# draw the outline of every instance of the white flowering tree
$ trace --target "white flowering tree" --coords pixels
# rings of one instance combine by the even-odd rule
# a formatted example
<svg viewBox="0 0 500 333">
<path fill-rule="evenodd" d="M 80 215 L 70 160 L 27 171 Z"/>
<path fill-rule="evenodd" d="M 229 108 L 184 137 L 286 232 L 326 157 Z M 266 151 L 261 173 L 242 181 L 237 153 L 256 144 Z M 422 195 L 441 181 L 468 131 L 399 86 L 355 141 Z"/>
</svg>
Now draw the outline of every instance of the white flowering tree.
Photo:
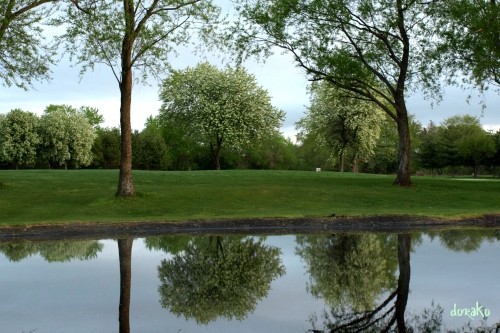
<svg viewBox="0 0 500 333">
<path fill-rule="evenodd" d="M 68 165 L 75 167 L 88 166 L 92 161 L 93 155 L 91 150 L 96 136 L 95 130 L 90 123 L 85 114 L 70 106 L 66 105 L 51 105 L 46 108 L 45 112 L 40 121 L 41 151 L 42 158 L 50 165 L 68 167 Z"/>
<path fill-rule="evenodd" d="M 174 71 L 168 79 L 164 81 L 160 97 L 163 103 L 160 112 L 160 119 L 169 122 L 173 121 L 200 141 L 201 144 L 209 145 L 212 149 L 215 169 L 220 169 L 220 159 L 223 146 L 230 146 L 234 148 L 240 148 L 260 138 L 274 133 L 280 126 L 284 116 L 284 112 L 272 106 L 270 98 L 267 91 L 257 85 L 255 77 L 242 68 L 230 68 L 220 69 L 208 63 L 202 63 L 194 67 L 179 71 Z"/>
<path fill-rule="evenodd" d="M 323 82 L 312 84 L 311 93 L 311 104 L 305 117 L 298 122 L 298 127 L 303 131 L 302 136 L 313 135 L 316 139 L 317 143 L 332 150 L 332 159 L 339 162 L 340 170 L 343 173 L 346 156 L 351 154 L 352 158 L 353 170 L 357 170 L 358 162 L 369 159 L 374 153 L 379 137 L 385 116 L 383 111 L 372 104 L 362 100 L 346 96 L 339 89 L 324 80 Z"/>
<path fill-rule="evenodd" d="M 14 109 L 8 113 L 0 123 L 0 160 L 10 164 L 14 165 L 17 170 L 20 167 L 28 167 L 33 166 L 36 160 L 37 146 L 40 140 L 37 132 L 37 128 L 39 120 L 35 114 L 18 109 Z"/>
</svg>

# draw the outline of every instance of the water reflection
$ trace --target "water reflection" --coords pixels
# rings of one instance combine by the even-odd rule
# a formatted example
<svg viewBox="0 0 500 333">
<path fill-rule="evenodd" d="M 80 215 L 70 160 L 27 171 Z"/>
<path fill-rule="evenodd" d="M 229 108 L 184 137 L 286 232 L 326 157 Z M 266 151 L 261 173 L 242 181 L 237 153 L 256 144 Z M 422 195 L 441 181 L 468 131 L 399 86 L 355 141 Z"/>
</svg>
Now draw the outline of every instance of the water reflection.
<svg viewBox="0 0 500 333">
<path fill-rule="evenodd" d="M 4 254 L 9 260 L 16 262 L 38 254 L 44 258 L 47 262 L 66 262 L 74 260 L 89 260 L 97 258 L 98 253 L 102 251 L 103 247 L 103 244 L 97 241 L 92 240 L 90 241 L 59 241 L 35 243 L 33 242 L 7 243 L 0 243 L 0 252 Z"/>
<path fill-rule="evenodd" d="M 162 261 L 159 268 L 160 285 L 159 289 L 162 306 L 177 315 L 181 315 L 188 319 L 195 319 L 197 323 L 206 324 L 220 317 L 242 320 L 254 310 L 258 301 L 267 296 L 272 281 L 285 273 L 285 269 L 280 260 L 280 252 L 278 248 L 264 245 L 263 240 L 246 237 L 211 236 L 195 238 L 189 241 L 181 252 L 177 253 L 172 259 Z"/>
<path fill-rule="evenodd" d="M 114 275 L 119 284 L 119 294 L 105 300 L 114 304 L 114 313 L 110 317 L 117 324 L 114 329 L 104 328 L 103 322 L 99 331 L 140 332 L 158 331 L 177 325 L 172 331 L 220 331 L 233 319 L 239 321 L 229 331 L 319 332 L 500 332 L 500 322 L 491 325 L 491 320 L 480 322 L 483 318 L 476 318 L 452 330 L 447 328 L 456 318 L 450 318 L 448 305 L 431 303 L 431 295 L 427 306 L 411 307 L 411 298 L 418 298 L 422 291 L 417 288 L 411 259 L 432 241 L 439 243 L 455 257 L 480 251 L 484 244 L 499 244 L 500 230 L 459 230 L 421 234 L 344 234 L 298 235 L 294 238 L 264 237 L 216 235 L 208 236 L 151 236 L 143 240 L 120 239 L 113 243 L 93 240 L 52 242 L 0 243 L 0 251 L 9 261 L 0 261 L 0 269 L 14 267 L 29 258 L 41 257 L 47 262 L 60 262 L 92 260 L 99 262 L 105 243 L 115 244 L 116 257 L 112 258 L 119 269 Z M 303 290 L 321 303 L 316 309 L 306 307 L 290 314 L 289 321 L 299 314 L 304 316 L 304 326 L 290 329 L 285 322 L 273 322 L 278 315 L 272 312 L 290 308 L 286 300 L 273 300 L 264 310 L 264 318 L 258 308 L 265 306 L 267 297 L 273 299 L 273 292 L 298 265 L 289 264 L 300 260 L 304 268 L 305 280 L 298 284 L 286 285 L 291 294 Z M 72 281 L 62 278 L 55 289 L 46 292 L 55 298 L 59 297 L 57 288 L 64 290 L 64 282 L 78 285 L 94 282 L 92 276 L 81 274 L 83 279 Z M 149 309 L 143 320 L 159 323 L 139 328 L 137 312 L 145 306 Z M 150 262 L 151 276 L 145 284 L 142 279 L 143 262 Z M 0 295 L 5 295 L 15 280 L 0 280 Z M 0 319 L 0 324 L 8 332 L 27 331 L 13 328 L 18 326 Z M 144 290 L 151 290 L 151 296 L 138 305 L 130 307 L 145 294 Z M 498 291 L 498 284 L 483 285 L 487 293 Z M 49 265 L 43 270 L 35 266 L 41 279 L 53 267 Z M 9 304 L 8 297 L 0 309 L 0 318 L 10 318 L 3 313 Z M 497 308 L 491 308 L 494 321 L 498 321 L 499 303 L 492 303 Z M 50 325 L 48 330 L 36 329 L 37 332 L 58 332 Z M 490 280 L 498 281 L 500 270 L 496 270 Z M 298 305 L 306 299 L 305 295 L 293 300 Z M 85 323 L 80 332 L 93 331 Z M 104 291 L 94 286 L 97 296 Z M 288 251 L 288 240 L 295 240 Z M 17 297 L 22 298 L 23 291 L 19 289 Z M 477 298 L 472 298 L 469 305 L 473 306 Z M 39 320 L 33 322 L 33 328 L 38 327 Z M 140 290 L 134 294 L 132 284 Z M 176 317 L 185 318 L 185 322 L 177 321 Z M 434 272 L 430 270 L 425 273 L 432 277 Z M 149 259 L 147 252 L 156 254 Z"/>
<path fill-rule="evenodd" d="M 392 279 L 395 270 L 394 257 L 388 250 L 393 248 L 394 235 L 379 236 L 359 235 L 299 236 L 297 253 L 302 256 L 309 267 L 310 279 L 310 292 L 317 297 L 323 297 L 330 306 L 329 312 L 325 311 L 323 317 L 323 328 L 318 328 L 317 315 L 311 315 L 312 333 L 337 332 L 442 332 L 442 320 L 443 310 L 439 305 L 424 309 L 420 314 L 405 314 L 409 295 L 411 269 L 410 258 L 412 234 L 397 234 L 397 254 L 398 274 L 397 287 L 376 305 L 374 300 L 387 293 L 393 284 Z M 499 232 L 480 230 L 475 232 L 454 230 L 449 232 L 431 233 L 430 238 L 438 237 L 443 245 L 451 250 L 469 252 L 478 250 L 483 241 L 491 241 L 498 240 Z M 500 323 L 489 326 L 484 324 L 478 327 L 473 327 L 470 322 L 461 328 L 449 332 L 500 332 Z M 414 238 L 420 238 L 417 234 Z"/>
</svg>

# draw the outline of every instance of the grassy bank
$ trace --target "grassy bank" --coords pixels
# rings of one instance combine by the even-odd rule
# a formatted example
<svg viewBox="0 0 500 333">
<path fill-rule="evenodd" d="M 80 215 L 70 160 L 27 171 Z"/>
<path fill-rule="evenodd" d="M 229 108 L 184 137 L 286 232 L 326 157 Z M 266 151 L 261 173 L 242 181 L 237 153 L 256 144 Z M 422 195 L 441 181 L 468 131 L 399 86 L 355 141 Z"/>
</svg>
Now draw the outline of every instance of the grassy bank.
<svg viewBox="0 0 500 333">
<path fill-rule="evenodd" d="M 461 179 L 414 177 L 415 186 L 411 188 L 392 187 L 393 176 L 285 171 L 207 171 L 185 172 L 153 172 L 137 171 L 133 174 L 138 196 L 132 199 L 118 199 L 114 197 L 118 175 L 116 170 L 30 170 L 26 171 L 0 171 L 0 225 L 64 222 L 164 221 L 199 219 L 255 217 L 289 217 L 343 215 L 349 216 L 406 214 L 439 217 L 460 217 L 493 213 L 500 213 L 500 180 L 488 180 L 470 181 Z"/>
</svg>

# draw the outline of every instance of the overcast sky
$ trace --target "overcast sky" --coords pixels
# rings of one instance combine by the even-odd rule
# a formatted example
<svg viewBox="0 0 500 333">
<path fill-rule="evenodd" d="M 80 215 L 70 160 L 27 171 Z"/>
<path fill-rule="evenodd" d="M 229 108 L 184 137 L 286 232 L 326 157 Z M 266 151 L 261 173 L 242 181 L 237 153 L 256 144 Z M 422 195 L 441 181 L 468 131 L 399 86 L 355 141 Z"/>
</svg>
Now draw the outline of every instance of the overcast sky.
<svg viewBox="0 0 500 333">
<path fill-rule="evenodd" d="M 79 67 L 71 67 L 64 58 L 53 70 L 53 79 L 48 82 L 38 83 L 28 91 L 13 87 L 0 86 L 0 113 L 6 113 L 15 108 L 42 114 L 45 107 L 51 104 L 68 104 L 78 108 L 82 105 L 96 107 L 105 119 L 104 127 L 119 127 L 119 91 L 117 83 L 110 69 L 105 66 L 98 67 L 92 72 L 87 72 L 80 81 Z M 303 72 L 295 66 L 290 56 L 278 54 L 270 58 L 264 63 L 249 61 L 244 65 L 250 73 L 254 74 L 259 84 L 269 92 L 274 105 L 284 110 L 287 115 L 282 128 L 286 137 L 294 136 L 295 123 L 303 116 L 309 103 L 307 92 L 308 82 Z M 432 108 L 430 102 L 424 100 L 420 94 L 415 93 L 407 97 L 408 111 L 419 121 L 426 126 L 431 120 L 438 124 L 447 117 L 459 114 L 468 114 L 482 118 L 481 122 L 486 129 L 500 130 L 500 96 L 494 92 L 489 92 L 480 98 L 476 97 L 467 102 L 467 95 L 478 96 L 477 91 L 471 89 L 466 91 L 450 86 L 446 91 L 442 102 Z M 151 86 L 138 85 L 134 87 L 132 111 L 132 127 L 139 130 L 143 128 L 146 119 L 151 115 L 156 115 L 161 104 L 158 98 L 158 83 L 152 82 Z M 172 57 L 172 65 L 178 69 L 193 66 L 204 59 L 191 54 L 187 49 L 176 58 Z M 212 56 L 209 60 L 216 65 L 223 66 L 218 58 Z M 481 99 L 487 107 L 483 110 L 480 103 Z"/>
</svg>

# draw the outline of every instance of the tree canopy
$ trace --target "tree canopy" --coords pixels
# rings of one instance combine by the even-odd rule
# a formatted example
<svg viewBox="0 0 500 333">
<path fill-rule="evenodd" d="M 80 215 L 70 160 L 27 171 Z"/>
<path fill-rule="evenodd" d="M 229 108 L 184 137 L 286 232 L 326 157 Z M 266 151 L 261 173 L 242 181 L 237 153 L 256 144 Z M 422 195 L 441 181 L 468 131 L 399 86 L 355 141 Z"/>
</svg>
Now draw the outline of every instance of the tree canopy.
<svg viewBox="0 0 500 333">
<path fill-rule="evenodd" d="M 199 323 L 206 324 L 220 316 L 230 319 L 243 319 L 254 310 L 258 301 L 267 295 L 272 281 L 285 273 L 279 257 L 280 249 L 264 245 L 262 241 L 248 237 L 230 237 L 212 236 L 194 238 L 185 249 L 177 254 L 171 260 L 163 260 L 158 269 L 161 283 L 159 289 L 162 307 L 167 308 L 175 314 L 194 319 Z"/>
<path fill-rule="evenodd" d="M 5 0 L 0 2 L 0 81 L 8 86 L 15 85 L 26 89 L 29 86 L 36 80 L 48 79 L 50 71 L 49 67 L 52 63 L 55 52 L 54 48 L 47 43 L 47 38 L 43 34 L 43 24 L 50 15 L 55 7 L 52 3 L 56 3 L 58 0 Z"/>
<path fill-rule="evenodd" d="M 353 1 L 338 0 L 326 1 L 300 0 L 296 1 L 278 0 L 271 1 L 255 0 L 241 0 L 238 9 L 240 17 L 233 30 L 235 36 L 233 46 L 243 54 L 265 52 L 276 47 L 286 51 L 294 57 L 296 64 L 305 70 L 310 80 L 326 80 L 341 89 L 350 96 L 370 101 L 383 110 L 396 122 L 399 134 L 398 167 L 397 176 L 394 183 L 403 186 L 411 185 L 410 170 L 410 136 L 407 106 L 405 101 L 410 83 L 418 83 L 424 87 L 435 87 L 436 77 L 426 75 L 419 67 L 424 64 L 423 50 L 432 38 L 428 29 L 431 18 L 425 14 L 430 5 L 426 2 L 394 0 L 365 1 L 361 0 Z"/>
<path fill-rule="evenodd" d="M 340 161 L 340 172 L 344 171 L 345 158 L 350 153 L 354 171 L 359 160 L 366 161 L 373 153 L 378 141 L 381 127 L 384 117 L 384 113 L 373 105 L 364 101 L 343 96 L 339 89 L 325 81 L 321 83 L 313 83 L 311 90 L 311 104 L 308 108 L 308 114 L 298 122 L 298 126 L 306 132 L 316 132 L 317 143 L 331 149 L 333 158 Z"/>
<path fill-rule="evenodd" d="M 79 110 L 67 105 L 50 105 L 46 109 L 40 120 L 41 155 L 51 166 L 78 167 L 89 165 L 92 161 L 93 156 L 92 151 L 92 146 L 96 137 L 95 130 L 90 123 L 83 110 Z"/>
<path fill-rule="evenodd" d="M 439 61 L 433 62 L 437 65 L 430 68 L 440 74 L 444 73 L 449 83 L 459 83 L 456 78 L 462 78 L 465 82 L 474 84 L 482 90 L 487 89 L 489 85 L 496 87 L 500 93 L 500 8 L 496 0 L 456 0 L 452 1 L 437 1 L 432 15 L 440 37 L 437 44 L 429 56 Z"/>
<path fill-rule="evenodd" d="M 120 92 L 120 116 L 121 150 L 120 171 L 116 195 L 126 197 L 134 196 L 135 192 L 132 177 L 132 150 L 131 107 L 133 83 L 143 81 L 149 76 L 158 77 L 169 67 L 169 57 L 177 46 L 185 44 L 189 41 L 194 31 L 205 33 L 210 30 L 210 24 L 218 15 L 218 10 L 210 0 L 128 0 L 124 1 L 112 0 L 95 1 L 91 0 L 69 2 L 66 12 L 53 22 L 67 26 L 67 32 L 60 37 L 72 59 L 82 65 L 83 72 L 100 64 L 107 65 L 117 81 Z"/>
<path fill-rule="evenodd" d="M 230 68 L 220 69 L 208 63 L 201 63 L 195 67 L 173 72 L 171 76 L 164 81 L 160 95 L 163 103 L 160 112 L 160 118 L 167 122 L 173 122 L 197 140 L 210 147 L 213 153 L 215 169 L 220 169 L 220 159 L 223 146 L 230 146 L 234 148 L 240 148 L 262 137 L 268 136 L 278 129 L 284 116 L 283 112 L 272 106 L 269 94 L 257 84 L 255 77 L 242 68 Z"/>
<path fill-rule="evenodd" d="M 38 134 L 38 127 L 39 119 L 35 114 L 18 109 L 10 111 L 5 117 L 3 121 L 0 118 L 0 160 L 14 165 L 16 169 L 24 166 L 29 167 L 34 165 L 36 161 L 37 149 L 40 142 L 40 138 Z"/>
</svg>

